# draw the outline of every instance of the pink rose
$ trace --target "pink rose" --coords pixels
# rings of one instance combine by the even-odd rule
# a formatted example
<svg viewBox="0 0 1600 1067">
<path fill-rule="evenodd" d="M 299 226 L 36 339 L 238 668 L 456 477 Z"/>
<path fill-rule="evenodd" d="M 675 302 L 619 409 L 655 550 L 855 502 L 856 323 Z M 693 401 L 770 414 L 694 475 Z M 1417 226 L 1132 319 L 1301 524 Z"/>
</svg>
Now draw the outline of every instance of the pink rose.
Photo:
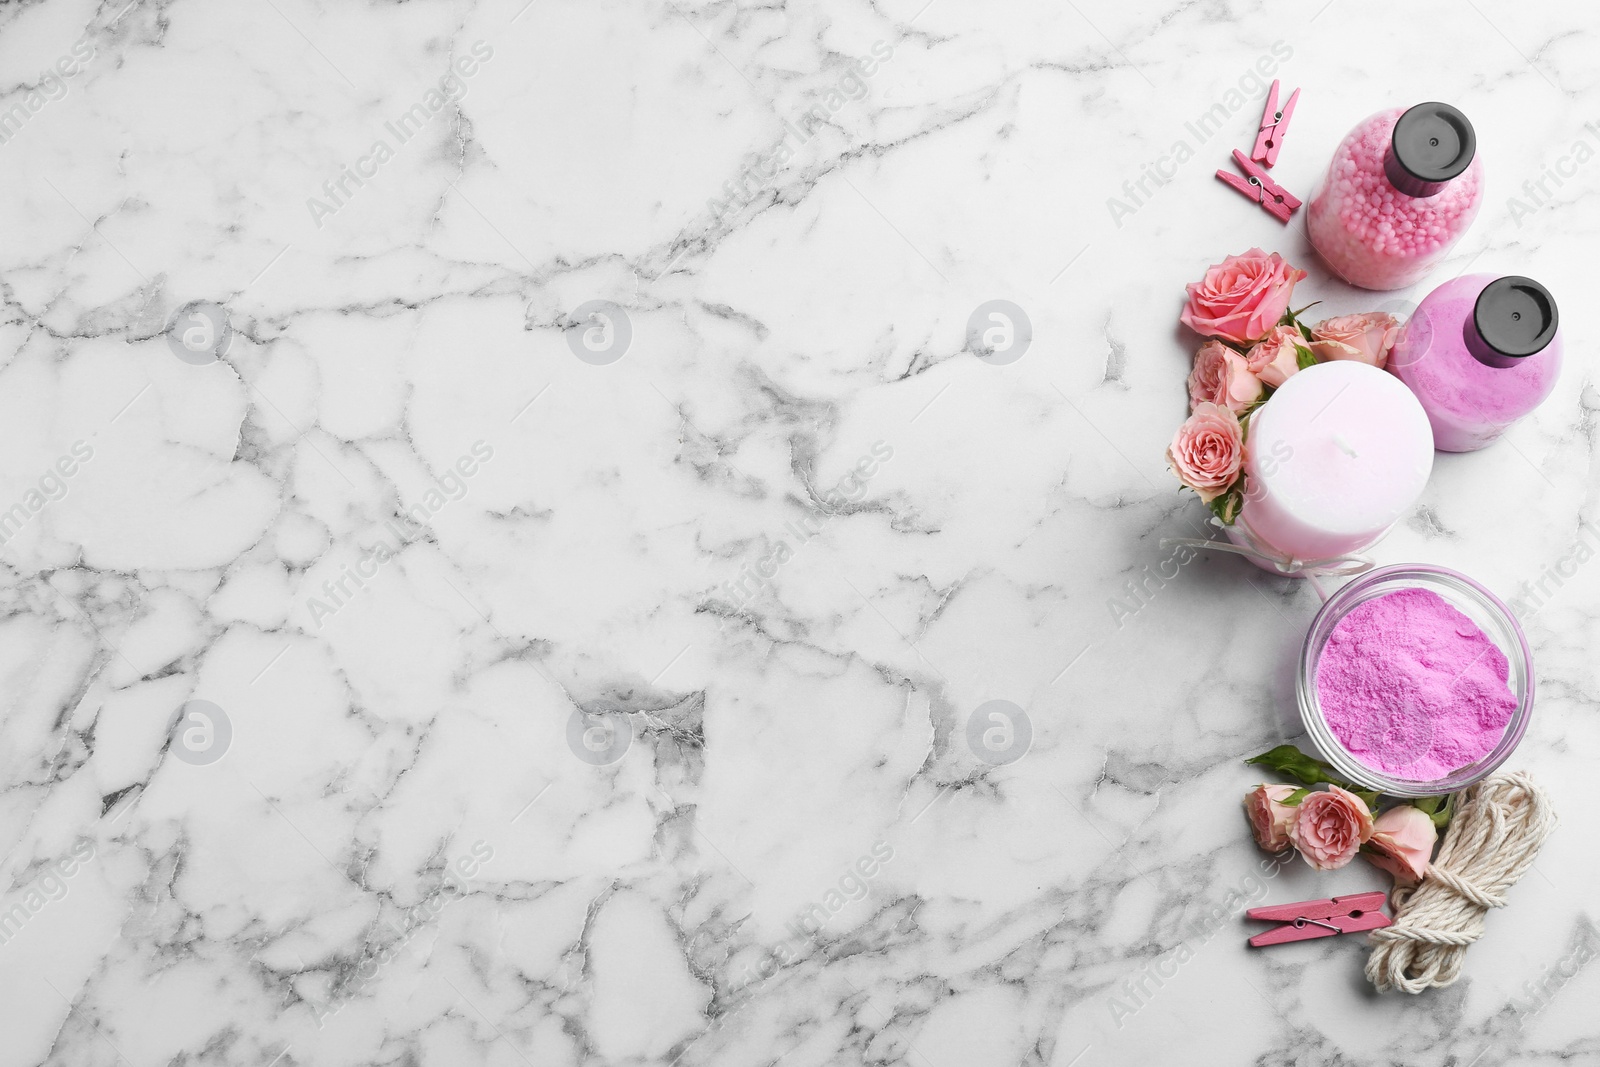
<svg viewBox="0 0 1600 1067">
<path fill-rule="evenodd" d="M 1292 267 L 1276 253 L 1269 255 L 1257 248 L 1239 256 L 1228 256 L 1221 264 L 1210 267 L 1201 281 L 1187 286 L 1188 302 L 1180 317 L 1182 322 L 1203 336 L 1219 338 L 1243 346 L 1264 337 L 1288 309 L 1295 283 L 1307 276 L 1305 272 Z"/>
<path fill-rule="evenodd" d="M 1329 870 L 1345 866 L 1372 835 L 1374 824 L 1370 811 L 1360 797 L 1337 786 L 1329 786 L 1328 790 L 1313 792 L 1303 799 L 1288 830 L 1290 841 L 1314 869 Z"/>
<path fill-rule="evenodd" d="M 1197 353 L 1188 382 L 1192 412 L 1200 403 L 1208 402 L 1227 407 L 1236 414 L 1240 414 L 1264 392 L 1260 381 L 1249 369 L 1243 357 L 1220 341 L 1208 341 Z"/>
<path fill-rule="evenodd" d="M 1245 805 L 1255 841 L 1262 849 L 1273 852 L 1280 852 L 1289 846 L 1288 827 L 1297 814 L 1297 808 L 1285 805 L 1282 801 L 1296 791 L 1294 786 L 1278 784 L 1266 784 L 1257 787 L 1245 796 Z"/>
<path fill-rule="evenodd" d="M 1249 369 L 1265 384 L 1277 388 L 1300 369 L 1296 347 L 1305 345 L 1303 335 L 1293 326 L 1277 326 L 1272 329 L 1265 338 L 1248 351 L 1245 358 Z"/>
<path fill-rule="evenodd" d="M 1397 883 L 1411 884 L 1419 881 L 1427 870 L 1438 833 L 1430 816 L 1413 805 L 1402 804 L 1385 812 L 1375 821 L 1366 856 L 1370 862 L 1394 876 Z"/>
<path fill-rule="evenodd" d="M 1313 340 L 1308 346 L 1320 360 L 1357 360 L 1381 369 L 1385 367 L 1389 352 L 1398 337 L 1400 322 L 1393 316 L 1380 311 L 1334 317 L 1323 321 L 1311 329 Z"/>
<path fill-rule="evenodd" d="M 1209 402 L 1201 402 L 1175 434 L 1167 453 L 1169 465 L 1182 483 L 1196 492 L 1204 502 L 1209 503 L 1224 492 L 1237 478 L 1243 462 L 1243 443 L 1240 422 L 1230 409 Z"/>
</svg>

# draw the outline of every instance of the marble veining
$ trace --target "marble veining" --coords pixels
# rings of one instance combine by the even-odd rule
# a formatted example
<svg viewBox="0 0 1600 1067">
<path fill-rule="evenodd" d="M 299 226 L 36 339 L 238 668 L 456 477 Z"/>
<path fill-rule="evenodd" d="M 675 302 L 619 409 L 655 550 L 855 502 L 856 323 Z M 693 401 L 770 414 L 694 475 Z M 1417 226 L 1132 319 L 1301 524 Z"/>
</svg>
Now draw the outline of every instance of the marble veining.
<svg viewBox="0 0 1600 1067">
<path fill-rule="evenodd" d="M 0 1064 L 916 1064 L 1550 1064 L 1600 1061 L 1591 793 L 1600 740 L 1596 391 L 1584 298 L 1594 285 L 1598 16 L 1584 5 L 1150 2 L 463 0 L 365 3 L 42 0 L 0 8 L 0 634 Z M 1431 285 L 1376 296 L 1337 284 L 1307 246 L 1302 215 L 1285 228 L 1212 179 L 1234 146 L 1249 148 L 1269 77 L 1304 90 L 1274 177 L 1307 197 L 1343 132 L 1378 108 L 1442 98 L 1472 116 L 1485 162 L 1486 207 L 1435 282 L 1467 269 L 1537 276 L 1567 307 L 1568 365 L 1552 400 L 1490 451 L 1440 458 L 1424 498 L 1375 555 L 1459 567 L 1520 606 L 1535 654 L 1540 703 L 1517 757 L 1551 792 L 1564 823 L 1451 988 L 1415 999 L 1370 992 L 1354 938 L 1248 951 L 1242 908 L 1386 886 L 1364 863 L 1325 876 L 1254 850 L 1237 801 L 1258 778 L 1241 759 L 1297 734 L 1291 672 L 1317 596 L 1224 554 L 1175 552 L 1163 538 L 1204 535 L 1203 510 L 1163 470 L 1194 338 L 1176 325 L 1183 284 L 1224 255 L 1258 245 L 1287 254 L 1329 311 L 1410 310 Z M 970 337 L 1020 325 L 1006 359 L 978 359 Z"/>
</svg>

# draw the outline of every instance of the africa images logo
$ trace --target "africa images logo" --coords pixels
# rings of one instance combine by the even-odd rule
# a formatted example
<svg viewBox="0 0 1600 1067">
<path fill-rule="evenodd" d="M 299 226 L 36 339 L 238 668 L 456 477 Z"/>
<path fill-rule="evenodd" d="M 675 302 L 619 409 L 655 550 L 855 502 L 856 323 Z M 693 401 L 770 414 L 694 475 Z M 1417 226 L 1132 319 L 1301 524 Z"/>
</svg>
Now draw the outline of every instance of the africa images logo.
<svg viewBox="0 0 1600 1067">
<path fill-rule="evenodd" d="M 353 567 L 348 563 L 341 563 L 339 577 L 322 581 L 323 598 L 313 595 L 306 597 L 306 607 L 314 629 L 320 630 L 325 622 L 358 597 L 386 564 L 398 557 L 404 549 L 427 533 L 429 521 L 440 513 L 450 502 L 462 499 L 469 492 L 469 482 L 494 456 L 494 448 L 480 439 L 472 444 L 469 455 L 462 455 L 438 477 L 437 483 L 424 493 L 422 499 L 401 513 L 386 519 L 382 525 L 394 539 L 392 543 L 379 536 L 373 545 L 359 556 Z"/>
<path fill-rule="evenodd" d="M 320 231 L 326 218 L 335 215 L 348 205 L 355 192 L 377 177 L 381 167 L 395 157 L 398 149 L 416 137 L 435 116 L 467 95 L 468 82 L 495 53 L 492 47 L 480 39 L 470 47 L 470 56 L 457 56 L 451 70 L 440 78 L 436 87 L 430 87 L 419 100 L 393 120 L 384 123 L 384 129 L 395 141 L 382 136 L 376 138 L 366 153 L 348 165 L 342 165 L 338 173 L 323 183 L 322 189 L 325 199 L 311 197 L 305 202 L 312 221 Z"/>
</svg>

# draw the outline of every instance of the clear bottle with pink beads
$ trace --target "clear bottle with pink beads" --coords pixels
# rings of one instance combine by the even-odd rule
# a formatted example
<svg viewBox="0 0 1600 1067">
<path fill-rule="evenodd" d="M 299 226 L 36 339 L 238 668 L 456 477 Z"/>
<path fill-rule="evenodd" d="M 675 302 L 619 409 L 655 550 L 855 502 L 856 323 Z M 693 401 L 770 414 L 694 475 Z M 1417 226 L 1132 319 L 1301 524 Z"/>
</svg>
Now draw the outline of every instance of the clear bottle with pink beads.
<svg viewBox="0 0 1600 1067">
<path fill-rule="evenodd" d="M 1482 176 L 1473 127 L 1459 109 L 1431 101 L 1407 109 L 1395 108 L 1376 113 L 1355 127 L 1338 146 L 1326 176 L 1309 203 L 1308 232 L 1313 246 L 1337 274 L 1355 286 L 1378 290 L 1400 289 L 1418 281 L 1438 265 L 1474 220 L 1482 200 Z"/>
<path fill-rule="evenodd" d="M 1388 368 L 1412 390 L 1429 418 L 1436 448 L 1452 452 L 1472 451 L 1494 443 L 1512 424 L 1543 402 L 1554 389 L 1564 359 L 1557 304 L 1546 288 L 1528 277 L 1473 274 L 1446 281 L 1426 296 L 1403 329 L 1389 356 Z"/>
</svg>

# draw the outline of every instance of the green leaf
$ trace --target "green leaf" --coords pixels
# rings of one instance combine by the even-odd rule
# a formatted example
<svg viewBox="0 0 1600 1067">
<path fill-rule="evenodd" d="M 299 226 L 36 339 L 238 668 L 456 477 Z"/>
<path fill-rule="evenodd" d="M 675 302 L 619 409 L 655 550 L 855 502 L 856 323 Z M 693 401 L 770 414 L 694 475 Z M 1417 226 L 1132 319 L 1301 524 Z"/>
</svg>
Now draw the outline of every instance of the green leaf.
<svg viewBox="0 0 1600 1067">
<path fill-rule="evenodd" d="M 1442 830 L 1447 827 L 1453 815 L 1456 802 L 1456 794 L 1443 795 L 1413 799 L 1410 803 L 1425 813 L 1429 815 L 1436 829 Z"/>
<path fill-rule="evenodd" d="M 1378 805 L 1380 794 L 1375 791 L 1354 789 L 1347 783 L 1337 783 L 1351 792 L 1358 797 L 1362 799 L 1370 811 L 1376 811 Z"/>
<path fill-rule="evenodd" d="M 1453 817 L 1457 801 L 1457 794 L 1452 794 L 1447 797 L 1443 806 L 1431 815 L 1435 828 L 1442 832 L 1449 824 Z"/>
<path fill-rule="evenodd" d="M 1297 310 L 1287 309 L 1277 324 L 1281 326 L 1292 326 L 1299 330 L 1308 341 L 1312 339 L 1309 329 L 1299 322 L 1299 317 L 1306 311 L 1320 303 L 1320 301 L 1315 301 Z"/>
<path fill-rule="evenodd" d="M 1303 370 L 1316 365 L 1318 361 L 1310 349 L 1297 344 L 1295 348 L 1297 356 L 1297 362 L 1298 368 Z"/>
<path fill-rule="evenodd" d="M 1296 323 L 1302 336 L 1308 343 L 1315 339 L 1310 328 L 1301 323 Z"/>
<path fill-rule="evenodd" d="M 1337 775 L 1331 766 L 1302 752 L 1296 746 L 1284 744 L 1245 761 L 1249 764 L 1266 766 L 1288 777 L 1294 778 L 1308 786 L 1327 783 L 1348 787 L 1348 783 Z"/>
<path fill-rule="evenodd" d="M 1303 787 L 1294 791 L 1279 802 L 1286 806 L 1298 806 L 1311 791 L 1309 788 Z"/>
<path fill-rule="evenodd" d="M 1240 487 L 1241 483 L 1236 481 L 1235 485 L 1209 502 L 1208 506 L 1212 513 L 1225 525 L 1231 525 L 1235 520 L 1243 502 L 1243 495 Z"/>
</svg>

